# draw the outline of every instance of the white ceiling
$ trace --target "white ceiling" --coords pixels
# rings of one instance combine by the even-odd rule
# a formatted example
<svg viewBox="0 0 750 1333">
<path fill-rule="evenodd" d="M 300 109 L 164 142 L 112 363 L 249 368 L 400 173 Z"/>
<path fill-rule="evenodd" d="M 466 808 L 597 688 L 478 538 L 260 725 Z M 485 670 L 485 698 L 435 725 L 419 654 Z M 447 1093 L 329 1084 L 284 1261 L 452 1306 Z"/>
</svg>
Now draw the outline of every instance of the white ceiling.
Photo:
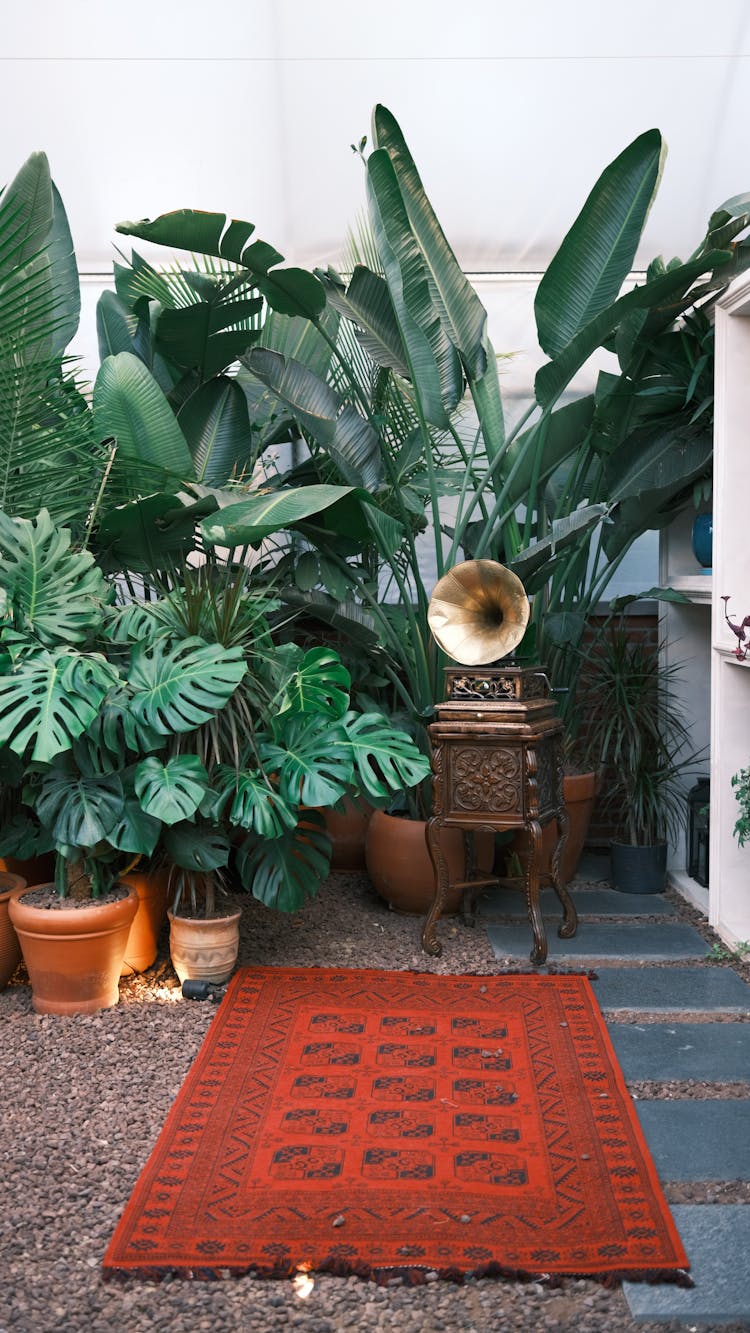
<svg viewBox="0 0 750 1333">
<path fill-rule="evenodd" d="M 346 230 L 365 201 L 362 165 L 349 146 L 369 130 L 370 111 L 378 100 L 388 106 L 402 126 L 435 207 L 464 267 L 470 272 L 533 271 L 544 268 L 604 165 L 641 131 L 657 125 L 670 145 L 664 179 L 648 227 L 642 262 L 657 253 L 686 255 L 702 237 L 708 215 L 724 198 L 749 189 L 750 7 L 745 0 L 725 0 L 720 11 L 693 0 L 634 0 L 619 6 L 589 0 L 381 0 L 374 6 L 350 0 L 121 0 L 28 0 L 4 26 L 0 87 L 0 181 L 9 179 L 32 149 L 45 149 L 67 207 L 82 271 L 110 270 L 115 222 L 187 206 L 222 211 L 256 222 L 258 233 L 298 263 L 335 262 Z"/>
</svg>

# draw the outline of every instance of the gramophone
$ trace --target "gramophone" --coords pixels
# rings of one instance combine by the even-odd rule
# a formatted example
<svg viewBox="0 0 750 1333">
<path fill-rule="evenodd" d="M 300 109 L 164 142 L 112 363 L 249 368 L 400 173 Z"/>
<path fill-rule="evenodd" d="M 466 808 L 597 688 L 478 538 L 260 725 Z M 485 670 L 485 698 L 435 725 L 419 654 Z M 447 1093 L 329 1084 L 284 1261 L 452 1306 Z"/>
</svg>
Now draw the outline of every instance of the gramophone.
<svg viewBox="0 0 750 1333">
<path fill-rule="evenodd" d="M 523 829 L 523 884 L 533 936 L 532 963 L 545 962 L 548 948 L 539 897 L 541 881 L 551 882 L 563 906 L 564 918 L 558 932 L 563 938 L 576 934 L 576 910 L 560 877 L 561 857 L 569 825 L 562 794 L 562 727 L 543 667 L 517 664 L 510 656 L 523 638 L 529 617 L 529 602 L 520 579 L 502 564 L 487 560 L 471 560 L 453 567 L 436 584 L 429 604 L 428 621 L 435 641 L 456 664 L 445 667 L 445 700 L 436 706 L 437 720 L 429 728 L 432 749 L 433 813 L 427 825 L 427 842 L 436 872 L 436 894 L 421 935 L 424 950 L 434 956 L 443 951 L 435 929 L 450 888 L 462 889 L 471 906 L 479 889 L 499 881 L 474 872 L 472 834 L 483 828 L 494 832 Z M 467 880 L 451 886 L 438 834 L 443 825 L 463 829 L 467 852 Z M 549 869 L 542 867 L 543 828 L 554 821 L 556 836 Z"/>
</svg>

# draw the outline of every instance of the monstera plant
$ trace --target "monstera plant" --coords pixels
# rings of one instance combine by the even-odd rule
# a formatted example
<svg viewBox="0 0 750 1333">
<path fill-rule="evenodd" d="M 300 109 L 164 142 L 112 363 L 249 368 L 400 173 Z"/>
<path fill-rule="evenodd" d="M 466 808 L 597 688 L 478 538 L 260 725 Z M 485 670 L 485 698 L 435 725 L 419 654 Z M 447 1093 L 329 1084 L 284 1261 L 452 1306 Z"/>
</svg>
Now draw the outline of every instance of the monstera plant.
<svg viewBox="0 0 750 1333">
<path fill-rule="evenodd" d="M 88 553 L 71 551 L 69 531 L 56 528 L 44 510 L 33 521 L 0 515 L 0 585 L 5 593 L 0 684 L 0 741 L 16 769 L 17 817 L 5 831 L 0 848 L 9 852 L 52 844 L 58 854 L 57 890 L 64 895 L 74 874 L 96 898 L 133 858 L 161 853 L 177 871 L 177 883 L 194 902 L 201 889 L 206 912 L 213 912 L 213 873 L 228 864 L 232 842 L 240 842 L 237 863 L 242 884 L 269 905 L 292 911 L 314 892 L 328 870 L 330 850 L 318 811 L 359 790 L 374 804 L 383 804 L 393 792 L 424 779 L 428 765 L 409 740 L 376 713 L 359 713 L 350 707 L 349 675 L 332 649 L 274 643 L 266 616 L 267 596 L 254 593 L 246 566 L 228 567 L 218 560 L 176 571 L 149 600 L 120 602 Z"/>
<path fill-rule="evenodd" d="M 57 853 L 56 892 L 101 896 L 133 858 L 154 853 L 164 823 L 174 821 L 175 811 L 190 819 L 203 796 L 199 767 L 183 754 L 165 760 L 155 778 L 156 757 L 192 733 L 227 704 L 247 670 L 241 650 L 198 638 L 164 639 L 123 650 L 110 633 L 115 595 L 88 553 L 72 550 L 70 530 L 55 527 L 45 509 L 33 520 L 0 516 L 0 585 L 4 598 L 0 636 L 0 740 L 7 762 L 5 771 L 14 776 L 16 818 L 0 834 L 4 851 L 22 854 L 52 846 Z"/>
</svg>

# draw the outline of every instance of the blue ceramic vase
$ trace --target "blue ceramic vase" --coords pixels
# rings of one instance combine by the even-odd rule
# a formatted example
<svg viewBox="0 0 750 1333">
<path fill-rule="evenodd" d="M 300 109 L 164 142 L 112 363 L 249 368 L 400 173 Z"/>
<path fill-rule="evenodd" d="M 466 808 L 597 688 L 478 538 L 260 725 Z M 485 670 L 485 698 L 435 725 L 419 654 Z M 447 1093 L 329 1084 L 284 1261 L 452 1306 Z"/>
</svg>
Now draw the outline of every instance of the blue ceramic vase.
<svg viewBox="0 0 750 1333">
<path fill-rule="evenodd" d="M 694 520 L 692 528 L 692 549 L 697 561 L 703 568 L 703 572 L 708 573 L 712 570 L 712 513 L 699 513 Z"/>
</svg>

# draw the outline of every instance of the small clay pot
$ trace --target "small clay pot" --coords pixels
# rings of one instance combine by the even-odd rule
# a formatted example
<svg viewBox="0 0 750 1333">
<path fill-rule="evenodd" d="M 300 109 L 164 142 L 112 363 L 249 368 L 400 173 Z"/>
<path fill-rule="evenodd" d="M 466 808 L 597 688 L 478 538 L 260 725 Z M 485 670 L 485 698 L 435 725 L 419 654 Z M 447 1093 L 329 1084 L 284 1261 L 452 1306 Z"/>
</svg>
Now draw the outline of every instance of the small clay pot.
<svg viewBox="0 0 750 1333">
<path fill-rule="evenodd" d="M 165 869 L 156 871 L 133 872 L 124 876 L 122 882 L 134 886 L 138 897 L 138 908 L 130 928 L 120 975 L 128 976 L 145 971 L 153 964 L 157 956 L 160 931 L 167 918 L 169 871 Z"/>
<path fill-rule="evenodd" d="M 239 946 L 239 911 L 229 916 L 214 918 L 193 918 L 176 915 L 169 911 L 168 916 L 170 923 L 170 952 L 173 966 L 181 983 L 187 980 L 204 980 L 222 984 L 228 980 L 236 964 Z"/>
</svg>

